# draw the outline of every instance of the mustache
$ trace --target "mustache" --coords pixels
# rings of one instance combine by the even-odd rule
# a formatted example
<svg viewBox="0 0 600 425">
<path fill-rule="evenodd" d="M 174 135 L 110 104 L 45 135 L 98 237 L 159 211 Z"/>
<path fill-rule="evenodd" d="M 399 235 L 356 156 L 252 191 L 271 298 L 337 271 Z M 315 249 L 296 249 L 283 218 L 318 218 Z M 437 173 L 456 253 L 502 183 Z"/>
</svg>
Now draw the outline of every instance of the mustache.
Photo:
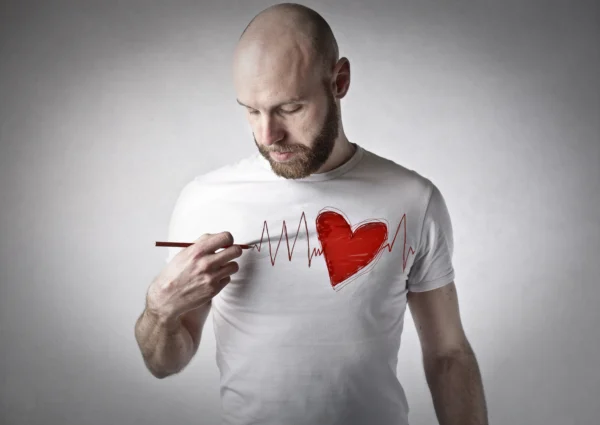
<svg viewBox="0 0 600 425">
<path fill-rule="evenodd" d="M 301 152 L 304 150 L 303 149 L 299 147 L 285 146 L 279 146 L 281 147 L 276 147 L 269 149 L 267 149 L 263 147 L 263 150 L 270 153 L 270 152 L 279 153 L 296 153 Z"/>
<path fill-rule="evenodd" d="M 294 151 L 288 150 L 270 150 L 267 152 L 272 153 L 294 153 Z"/>
<path fill-rule="evenodd" d="M 255 144 L 260 151 L 266 154 L 273 152 L 276 153 L 296 153 L 309 152 L 311 149 L 301 145 L 293 145 L 275 144 L 269 148 L 266 146 L 258 143 L 253 132 L 253 137 Z"/>
</svg>

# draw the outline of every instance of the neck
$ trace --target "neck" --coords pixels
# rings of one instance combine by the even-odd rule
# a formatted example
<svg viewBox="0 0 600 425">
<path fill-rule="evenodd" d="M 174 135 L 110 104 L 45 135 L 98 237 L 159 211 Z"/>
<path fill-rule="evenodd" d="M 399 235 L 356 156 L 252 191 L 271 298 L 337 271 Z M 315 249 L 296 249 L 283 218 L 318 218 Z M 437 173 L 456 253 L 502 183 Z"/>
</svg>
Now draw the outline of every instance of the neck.
<svg viewBox="0 0 600 425">
<path fill-rule="evenodd" d="M 317 170 L 316 174 L 324 173 L 332 170 L 342 165 L 348 161 L 355 153 L 356 147 L 350 143 L 343 133 L 336 141 L 334 145 L 332 152 L 327 161 L 323 164 L 319 170 Z"/>
</svg>

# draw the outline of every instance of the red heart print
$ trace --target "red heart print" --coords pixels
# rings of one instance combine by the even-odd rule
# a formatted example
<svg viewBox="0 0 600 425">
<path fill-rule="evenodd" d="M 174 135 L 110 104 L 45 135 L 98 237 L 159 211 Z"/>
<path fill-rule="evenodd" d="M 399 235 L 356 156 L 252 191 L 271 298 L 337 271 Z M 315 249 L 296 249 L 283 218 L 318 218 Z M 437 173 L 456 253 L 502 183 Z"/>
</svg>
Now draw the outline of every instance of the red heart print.
<svg viewBox="0 0 600 425">
<path fill-rule="evenodd" d="M 328 210 L 320 213 L 316 220 L 316 228 L 328 270 L 332 287 L 335 287 L 367 266 L 378 254 L 387 238 L 387 225 L 380 221 L 372 221 L 362 224 L 353 231 L 344 216 L 336 212 Z"/>
</svg>

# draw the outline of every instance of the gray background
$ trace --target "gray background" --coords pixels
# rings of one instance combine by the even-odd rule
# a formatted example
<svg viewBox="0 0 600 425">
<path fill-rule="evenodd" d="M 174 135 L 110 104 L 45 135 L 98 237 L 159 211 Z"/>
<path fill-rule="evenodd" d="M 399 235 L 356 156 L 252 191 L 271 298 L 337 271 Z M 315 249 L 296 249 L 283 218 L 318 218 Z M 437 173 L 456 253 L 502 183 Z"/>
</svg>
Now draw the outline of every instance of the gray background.
<svg viewBox="0 0 600 425">
<path fill-rule="evenodd" d="M 242 109 L 236 104 L 231 77 L 231 52 L 240 33 L 254 15 L 272 3 L 267 1 L 75 1 L 2 2 L 0 29 L 0 231 L 0 422 L 8 424 L 217 424 L 219 412 L 218 378 L 211 316 L 200 351 L 183 374 L 156 381 L 145 369 L 132 331 L 149 284 L 163 266 L 167 248 L 154 248 L 154 241 L 166 239 L 168 220 L 180 189 L 196 175 L 256 151 Z M 482 368 L 491 423 L 540 425 L 597 424 L 600 413 L 600 312 L 600 209 L 599 194 L 600 172 L 599 13 L 592 1 L 403 2 L 306 1 L 327 19 L 336 34 L 342 55 L 350 58 L 352 78 L 348 96 L 341 102 L 348 139 L 433 179 L 446 198 L 455 231 L 455 266 L 463 321 Z M 435 416 L 423 372 L 414 324 L 407 312 L 398 373 L 407 392 L 412 425 L 434 424 Z"/>
</svg>

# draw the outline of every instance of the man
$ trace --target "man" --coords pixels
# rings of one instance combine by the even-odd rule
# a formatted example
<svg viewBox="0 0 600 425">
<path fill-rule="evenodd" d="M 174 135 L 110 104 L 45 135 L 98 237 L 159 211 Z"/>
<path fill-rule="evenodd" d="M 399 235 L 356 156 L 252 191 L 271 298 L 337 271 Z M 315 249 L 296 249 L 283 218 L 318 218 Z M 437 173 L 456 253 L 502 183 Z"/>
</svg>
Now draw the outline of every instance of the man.
<svg viewBox="0 0 600 425">
<path fill-rule="evenodd" d="M 238 103 L 245 108 L 259 153 L 198 176 L 183 189 L 175 205 L 169 228 L 170 241 L 195 241 L 188 248 L 169 248 L 168 264 L 149 287 L 145 310 L 136 323 L 136 336 L 147 368 L 159 379 L 182 371 L 197 351 L 205 319 L 212 310 L 221 382 L 223 424 L 248 425 L 403 425 L 408 423 L 407 399 L 395 373 L 406 304 L 410 308 L 421 342 L 425 372 L 439 422 L 443 425 L 487 424 L 486 405 L 477 361 L 461 326 L 452 262 L 453 239 L 450 218 L 442 194 L 430 180 L 347 140 L 340 117 L 340 101 L 349 90 L 350 68 L 347 58 L 338 59 L 337 43 L 328 25 L 314 10 L 288 3 L 270 7 L 255 17 L 244 32 L 234 53 L 234 78 Z M 249 245 L 244 252 L 238 244 Z"/>
</svg>

